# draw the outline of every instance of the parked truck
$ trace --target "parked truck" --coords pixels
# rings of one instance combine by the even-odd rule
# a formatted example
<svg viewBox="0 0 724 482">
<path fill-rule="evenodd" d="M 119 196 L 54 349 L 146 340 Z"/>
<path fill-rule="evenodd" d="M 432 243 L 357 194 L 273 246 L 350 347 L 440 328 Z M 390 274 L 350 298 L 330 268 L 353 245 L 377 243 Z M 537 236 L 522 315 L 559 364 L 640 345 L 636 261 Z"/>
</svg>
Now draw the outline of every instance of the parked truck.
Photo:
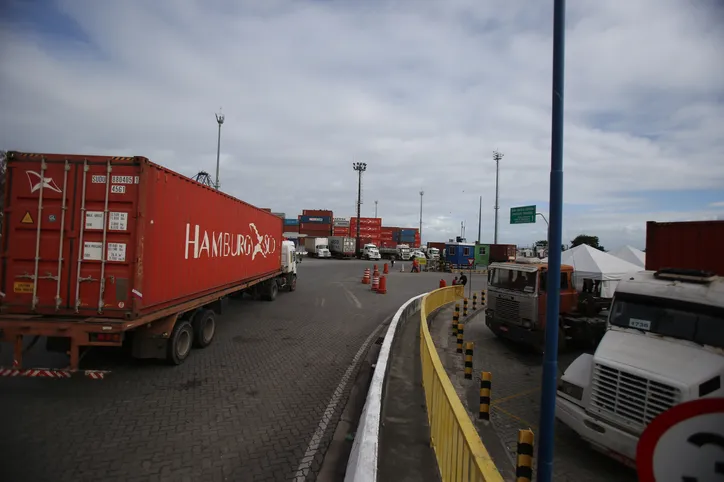
<svg viewBox="0 0 724 482">
<path fill-rule="evenodd" d="M 368 243 L 363 246 L 362 255 L 362 259 L 373 260 L 380 260 L 381 256 L 379 251 L 376 245 L 371 243 Z"/>
<path fill-rule="evenodd" d="M 343 259 L 350 259 L 355 257 L 356 243 L 355 238 L 340 236 L 333 236 L 328 239 L 329 243 L 329 249 L 333 257 Z"/>
<path fill-rule="evenodd" d="M 410 247 L 405 244 L 400 244 L 393 247 L 380 247 L 379 250 L 380 254 L 383 259 L 393 259 L 410 260 Z"/>
<path fill-rule="evenodd" d="M 280 288 L 295 290 L 297 274 L 293 242 L 282 242 L 282 219 L 149 161 L 143 157 L 115 157 L 8 152 L 0 285 L 0 340 L 13 345 L 14 366 L 0 369 L 4 376 L 69 376 L 77 371 L 82 352 L 92 347 L 111 347 L 129 343 L 136 358 L 162 358 L 175 365 L 184 362 L 194 345 L 203 349 L 211 343 L 216 333 L 216 315 L 221 313 L 229 296 L 246 292 L 270 301 L 275 299 Z M 32 337 L 31 346 L 44 337 L 48 350 L 69 353 L 69 366 L 64 370 L 23 368 L 24 340 Z M 103 372 L 85 371 L 88 376 L 101 377 Z"/>
<path fill-rule="evenodd" d="M 308 237 L 304 239 L 304 245 L 307 252 L 307 256 L 311 257 L 324 258 L 331 258 L 331 253 L 329 249 L 329 242 L 327 237 Z"/>
<path fill-rule="evenodd" d="M 546 319 L 547 282 L 548 264 L 538 262 L 533 263 L 521 260 L 514 263 L 492 263 L 488 268 L 487 305 L 485 315 L 486 324 L 496 336 L 509 339 L 542 351 L 544 347 Z M 595 346 L 606 331 L 606 312 L 600 304 L 593 303 L 586 299 L 580 299 L 573 283 L 574 268 L 569 265 L 561 265 L 561 272 L 559 330 L 559 348 L 563 350 L 568 343 L 582 344 Z"/>
<path fill-rule="evenodd" d="M 724 266 L 717 252 L 724 244 L 724 220 L 711 222 L 647 223 L 647 231 L 645 271 L 632 275 L 618 282 L 610 311 L 609 327 L 593 355 L 585 354 L 576 359 L 565 371 L 558 388 L 556 406 L 556 417 L 576 432 L 594 448 L 631 467 L 635 467 L 636 451 L 640 436 L 652 420 L 675 405 L 700 398 L 724 397 L 721 381 L 724 377 Z"/>
</svg>

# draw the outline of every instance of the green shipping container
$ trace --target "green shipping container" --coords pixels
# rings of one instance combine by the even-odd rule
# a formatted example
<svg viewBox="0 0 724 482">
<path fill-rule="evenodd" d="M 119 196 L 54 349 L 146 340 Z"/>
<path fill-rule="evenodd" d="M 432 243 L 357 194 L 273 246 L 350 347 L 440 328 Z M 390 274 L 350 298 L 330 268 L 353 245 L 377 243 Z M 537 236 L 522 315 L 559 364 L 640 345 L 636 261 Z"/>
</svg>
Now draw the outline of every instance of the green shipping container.
<svg viewBox="0 0 724 482">
<path fill-rule="evenodd" d="M 489 245 L 485 244 L 476 244 L 475 249 L 475 263 L 477 268 L 486 268 L 489 264 Z"/>
</svg>

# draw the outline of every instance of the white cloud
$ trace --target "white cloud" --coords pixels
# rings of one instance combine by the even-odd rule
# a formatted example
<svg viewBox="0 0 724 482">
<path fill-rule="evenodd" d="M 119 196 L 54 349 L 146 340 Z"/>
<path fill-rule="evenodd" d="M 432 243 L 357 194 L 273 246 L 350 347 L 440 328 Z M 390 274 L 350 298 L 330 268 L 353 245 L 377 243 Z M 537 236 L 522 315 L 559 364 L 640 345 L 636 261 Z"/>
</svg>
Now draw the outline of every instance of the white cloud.
<svg viewBox="0 0 724 482">
<path fill-rule="evenodd" d="M 509 206 L 547 201 L 550 157 L 551 5 L 533 6 L 523 0 L 486 5 L 474 0 L 400 2 L 202 1 L 184 0 L 111 2 L 100 7 L 90 0 L 62 0 L 57 4 L 85 37 L 71 41 L 41 35 L 42 31 L 16 21 L 0 24 L 0 110 L 0 147 L 20 150 L 144 155 L 185 174 L 214 170 L 217 128 L 213 114 L 221 104 L 227 119 L 222 131 L 222 189 L 250 202 L 294 215 L 303 208 L 328 207 L 340 216 L 353 214 L 357 182 L 350 164 L 355 160 L 367 161 L 363 213 L 372 215 L 376 198 L 385 224 L 418 226 L 420 189 L 424 188 L 424 238 L 448 239 L 465 219 L 468 238 L 477 237 L 478 196 L 483 195 L 483 240 L 492 240 L 495 166 L 490 153 L 497 148 L 506 154 L 501 164 L 500 241 L 526 243 L 545 236 L 545 226 L 508 226 Z M 724 189 L 724 141 L 720 135 L 724 119 L 724 67 L 716 50 L 724 43 L 721 7 L 698 8 L 673 0 L 586 2 L 569 2 L 566 65 L 565 202 L 591 205 L 588 213 L 566 215 L 564 240 L 583 230 L 600 236 L 604 245 L 642 244 L 645 220 L 715 218 L 723 212 L 717 202 L 694 212 L 628 212 L 645 189 Z"/>
</svg>

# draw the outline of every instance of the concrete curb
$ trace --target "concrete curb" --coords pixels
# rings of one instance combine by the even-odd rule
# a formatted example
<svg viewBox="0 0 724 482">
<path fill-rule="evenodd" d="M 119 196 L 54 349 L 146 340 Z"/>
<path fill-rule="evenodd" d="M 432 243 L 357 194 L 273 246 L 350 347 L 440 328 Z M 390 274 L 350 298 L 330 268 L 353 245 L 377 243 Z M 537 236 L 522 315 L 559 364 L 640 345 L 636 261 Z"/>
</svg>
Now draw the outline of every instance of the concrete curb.
<svg viewBox="0 0 724 482">
<path fill-rule="evenodd" d="M 402 305 L 393 317 L 382 344 L 372 378 L 364 407 L 358 426 L 348 463 L 344 482 L 373 482 L 377 480 L 380 423 L 385 380 L 387 375 L 389 359 L 394 338 L 401 321 L 420 310 L 421 298 L 428 294 L 425 293 L 412 298 Z"/>
</svg>

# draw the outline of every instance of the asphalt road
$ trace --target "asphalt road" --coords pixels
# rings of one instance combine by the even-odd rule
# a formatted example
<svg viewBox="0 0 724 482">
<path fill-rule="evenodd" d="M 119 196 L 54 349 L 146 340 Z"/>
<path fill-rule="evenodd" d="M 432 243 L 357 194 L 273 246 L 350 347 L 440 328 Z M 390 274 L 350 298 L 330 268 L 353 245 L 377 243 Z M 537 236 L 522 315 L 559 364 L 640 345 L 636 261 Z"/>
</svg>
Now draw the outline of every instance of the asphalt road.
<svg viewBox="0 0 724 482">
<path fill-rule="evenodd" d="M 378 295 L 359 282 L 367 262 L 305 259 L 300 266 L 298 288 L 294 293 L 282 292 L 274 303 L 245 299 L 231 302 L 228 312 L 219 318 L 215 340 L 207 349 L 194 351 L 184 364 L 174 368 L 155 361 L 133 360 L 116 351 L 98 351 L 83 360 L 85 364 L 96 363 L 114 370 L 105 380 L 74 379 L 0 379 L 0 454 L 0 480 L 11 482 L 25 480 L 53 482 L 87 480 L 121 481 L 241 481 L 314 480 L 348 396 L 358 361 L 383 332 L 376 330 L 406 299 L 437 287 L 440 275 L 399 273 L 399 262 L 388 278 L 388 295 Z M 46 358 L 39 343 L 25 360 Z M 2 364 L 7 365 L 10 349 L 6 344 L 0 354 Z"/>
</svg>

